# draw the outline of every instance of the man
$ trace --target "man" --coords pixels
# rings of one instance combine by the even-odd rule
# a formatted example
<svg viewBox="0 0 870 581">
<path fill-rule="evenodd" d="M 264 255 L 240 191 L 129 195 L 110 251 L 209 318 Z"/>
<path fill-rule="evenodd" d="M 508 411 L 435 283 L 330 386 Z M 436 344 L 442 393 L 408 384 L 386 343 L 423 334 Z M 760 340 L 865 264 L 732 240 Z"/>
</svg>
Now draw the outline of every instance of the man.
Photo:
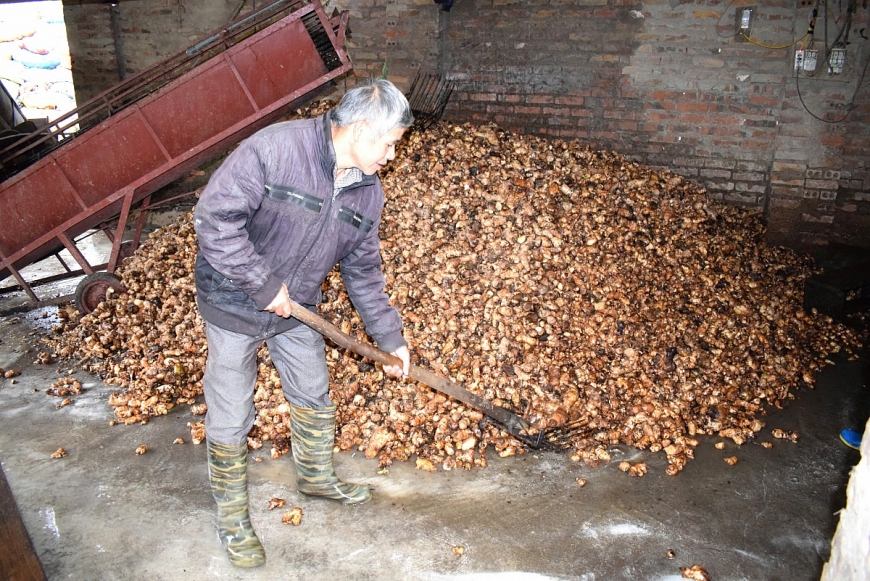
<svg viewBox="0 0 870 581">
<path fill-rule="evenodd" d="M 233 566 L 254 567 L 265 563 L 264 550 L 251 525 L 248 511 L 246 438 L 255 418 L 253 398 L 257 373 L 256 352 L 264 340 L 281 378 L 284 394 L 291 407 L 291 435 L 298 490 L 305 494 L 325 497 L 346 504 L 363 503 L 371 497 L 368 487 L 343 482 L 335 476 L 332 460 L 336 409 L 329 396 L 324 337 L 291 317 L 290 298 L 314 312 L 321 299 L 321 284 L 337 262 L 352 302 L 381 349 L 399 357 L 403 366 L 385 366 L 384 372 L 398 378 L 408 374 L 409 354 L 398 312 L 388 302 L 381 265 L 378 229 L 385 198 L 376 172 L 395 157 L 395 145 L 414 120 L 407 100 L 391 82 L 380 80 L 350 90 L 332 112 L 318 118 L 281 123 L 267 127 L 241 143 L 212 176 L 198 203 L 193 217 L 200 247 L 196 265 L 197 304 L 205 322 L 209 351 L 203 382 L 208 411 L 205 422 L 211 487 L 218 506 L 219 534 Z"/>
</svg>

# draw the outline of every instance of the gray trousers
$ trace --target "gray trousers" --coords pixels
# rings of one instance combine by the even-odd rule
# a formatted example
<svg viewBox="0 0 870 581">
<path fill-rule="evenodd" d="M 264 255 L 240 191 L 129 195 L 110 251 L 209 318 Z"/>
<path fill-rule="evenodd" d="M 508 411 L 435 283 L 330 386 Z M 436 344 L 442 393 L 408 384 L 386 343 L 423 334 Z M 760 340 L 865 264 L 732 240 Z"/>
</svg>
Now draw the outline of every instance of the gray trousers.
<svg viewBox="0 0 870 581">
<path fill-rule="evenodd" d="M 272 361 L 280 375 L 284 397 L 291 403 L 301 407 L 322 408 L 331 405 L 328 392 L 329 378 L 325 355 L 325 342 L 321 335 L 306 325 L 300 325 L 283 333 L 265 336 L 251 336 L 228 331 L 206 322 L 205 328 L 208 345 L 208 356 L 203 380 L 204 394 L 208 409 L 205 420 L 206 435 L 210 441 L 229 446 L 237 446 L 244 442 L 257 416 L 253 400 L 257 376 L 257 351 L 265 339 Z"/>
</svg>

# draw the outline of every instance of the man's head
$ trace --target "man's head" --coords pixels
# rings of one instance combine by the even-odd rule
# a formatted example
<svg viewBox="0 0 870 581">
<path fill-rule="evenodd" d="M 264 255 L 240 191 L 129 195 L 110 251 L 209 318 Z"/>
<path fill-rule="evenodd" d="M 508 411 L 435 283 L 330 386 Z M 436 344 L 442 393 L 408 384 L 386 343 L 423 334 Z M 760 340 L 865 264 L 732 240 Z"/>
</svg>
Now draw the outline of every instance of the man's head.
<svg viewBox="0 0 870 581">
<path fill-rule="evenodd" d="M 347 92 L 337 107 L 332 111 L 333 137 L 339 168 L 358 167 L 368 176 L 375 173 L 395 156 L 395 145 L 401 138 L 406 128 L 413 124 L 413 115 L 406 97 L 389 81 L 379 79 L 354 88 Z"/>
</svg>

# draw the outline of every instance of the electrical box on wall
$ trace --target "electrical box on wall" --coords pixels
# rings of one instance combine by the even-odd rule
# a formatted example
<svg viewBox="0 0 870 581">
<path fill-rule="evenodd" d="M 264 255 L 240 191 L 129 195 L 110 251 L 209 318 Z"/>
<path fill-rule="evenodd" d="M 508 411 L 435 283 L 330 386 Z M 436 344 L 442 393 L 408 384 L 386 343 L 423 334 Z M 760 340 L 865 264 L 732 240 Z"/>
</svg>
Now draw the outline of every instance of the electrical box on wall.
<svg viewBox="0 0 870 581">
<path fill-rule="evenodd" d="M 818 55 L 818 51 L 814 49 L 798 49 L 795 54 L 795 64 L 794 69 L 796 73 L 812 73 L 816 70 Z"/>
<path fill-rule="evenodd" d="M 846 57 L 846 48 L 833 48 L 828 58 L 828 74 L 839 74 L 843 73 Z"/>
<path fill-rule="evenodd" d="M 803 70 L 806 72 L 814 72 L 816 68 L 818 59 L 818 50 L 812 49 L 805 51 Z"/>
<path fill-rule="evenodd" d="M 746 42 L 750 34 L 756 7 L 738 7 L 735 13 L 735 40 L 738 42 Z"/>
</svg>

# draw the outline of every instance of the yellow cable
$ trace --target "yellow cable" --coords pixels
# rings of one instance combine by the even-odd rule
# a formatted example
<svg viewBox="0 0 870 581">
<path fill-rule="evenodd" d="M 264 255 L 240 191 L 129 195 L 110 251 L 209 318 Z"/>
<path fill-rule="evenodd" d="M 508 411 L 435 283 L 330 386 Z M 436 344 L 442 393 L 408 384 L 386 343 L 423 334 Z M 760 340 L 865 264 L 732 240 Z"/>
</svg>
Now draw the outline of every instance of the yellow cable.
<svg viewBox="0 0 870 581">
<path fill-rule="evenodd" d="M 765 48 L 772 49 L 783 49 L 791 47 L 805 39 L 810 35 L 806 34 L 802 37 L 791 43 L 785 45 L 777 46 L 768 45 L 755 40 L 755 39 L 749 37 L 745 33 L 741 32 L 745 39 L 751 43 Z"/>
</svg>

